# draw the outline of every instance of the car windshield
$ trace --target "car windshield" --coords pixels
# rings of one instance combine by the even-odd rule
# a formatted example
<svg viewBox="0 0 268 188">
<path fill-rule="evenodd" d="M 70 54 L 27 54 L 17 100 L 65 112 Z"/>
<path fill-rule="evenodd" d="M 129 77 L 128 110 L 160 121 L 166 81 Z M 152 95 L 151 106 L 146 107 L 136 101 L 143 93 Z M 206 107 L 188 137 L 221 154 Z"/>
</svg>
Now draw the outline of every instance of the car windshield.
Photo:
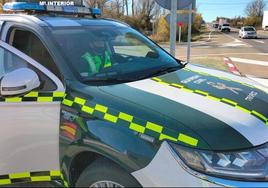
<svg viewBox="0 0 268 188">
<path fill-rule="evenodd" d="M 246 31 L 255 31 L 255 29 L 251 27 L 247 27 L 243 29 Z"/>
<path fill-rule="evenodd" d="M 227 27 L 231 25 L 227 24 L 223 24 L 223 26 L 226 26 Z"/>
<path fill-rule="evenodd" d="M 78 77 L 83 81 L 88 83 L 119 82 L 125 82 L 138 80 L 177 70 L 183 67 L 183 65 L 150 40 L 135 30 L 125 26 L 103 25 L 98 25 L 94 26 L 67 27 L 58 27 L 48 30 L 57 46 L 65 57 L 67 62 Z"/>
</svg>

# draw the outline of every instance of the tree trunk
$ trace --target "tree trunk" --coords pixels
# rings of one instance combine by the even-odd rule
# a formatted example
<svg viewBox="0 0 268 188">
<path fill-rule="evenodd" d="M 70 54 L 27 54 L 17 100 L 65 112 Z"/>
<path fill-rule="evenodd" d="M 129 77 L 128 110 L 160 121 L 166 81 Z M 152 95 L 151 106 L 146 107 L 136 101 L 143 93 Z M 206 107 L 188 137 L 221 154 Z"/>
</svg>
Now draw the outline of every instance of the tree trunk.
<svg viewBox="0 0 268 188">
<path fill-rule="evenodd" d="M 122 13 L 124 16 L 125 12 L 125 0 L 123 0 L 122 3 Z"/>
<path fill-rule="evenodd" d="M 127 17 L 129 14 L 129 12 L 128 7 L 129 9 L 128 4 L 128 0 L 125 0 L 126 10 Z"/>
<path fill-rule="evenodd" d="M 135 12 L 134 8 L 135 4 L 134 5 L 134 0 L 132 0 L 132 15 L 135 16 Z"/>
</svg>

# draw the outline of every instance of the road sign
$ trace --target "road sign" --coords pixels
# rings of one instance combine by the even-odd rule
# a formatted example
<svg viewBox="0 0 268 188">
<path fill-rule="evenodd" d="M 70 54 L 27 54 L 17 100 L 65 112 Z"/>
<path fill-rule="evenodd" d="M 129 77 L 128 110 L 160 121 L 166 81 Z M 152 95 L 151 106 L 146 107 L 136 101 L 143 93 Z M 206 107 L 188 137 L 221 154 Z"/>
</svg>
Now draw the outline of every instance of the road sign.
<svg viewBox="0 0 268 188">
<path fill-rule="evenodd" d="M 188 25 L 189 19 L 189 14 L 177 14 L 177 16 L 176 23 L 183 22 L 183 23 L 187 23 Z M 170 20 L 171 15 L 170 14 L 166 16 L 166 20 L 170 25 L 170 22 L 171 18 Z"/>
<path fill-rule="evenodd" d="M 189 40 L 191 36 L 191 32 L 192 16 L 193 10 L 197 9 L 196 8 L 196 0 L 155 0 L 160 6 L 169 10 L 170 10 L 171 13 L 168 19 L 166 20 L 169 22 L 170 26 L 170 51 L 171 55 L 175 56 L 176 46 L 176 36 L 177 30 L 176 23 L 179 21 L 186 23 L 188 23 L 189 26 L 188 29 L 188 44 L 187 57 L 189 57 L 191 41 Z M 188 19 L 183 20 L 179 20 L 178 19 L 177 11 L 179 10 L 183 10 L 184 9 L 188 9 Z M 179 16 L 179 19 L 182 17 L 180 16 Z M 180 29 L 182 28 L 180 27 L 179 27 Z M 177 16 L 177 20 L 176 18 Z"/>
<path fill-rule="evenodd" d="M 195 9 L 195 1 L 197 0 L 178 0 L 177 3 L 177 10 L 179 10 L 189 7 L 190 4 L 193 4 Z M 166 9 L 171 10 L 171 1 L 173 0 L 155 0 L 160 6 Z"/>
<path fill-rule="evenodd" d="M 178 28 L 179 27 L 182 27 L 184 24 L 184 22 L 181 22 L 181 21 L 177 23 Z"/>
</svg>

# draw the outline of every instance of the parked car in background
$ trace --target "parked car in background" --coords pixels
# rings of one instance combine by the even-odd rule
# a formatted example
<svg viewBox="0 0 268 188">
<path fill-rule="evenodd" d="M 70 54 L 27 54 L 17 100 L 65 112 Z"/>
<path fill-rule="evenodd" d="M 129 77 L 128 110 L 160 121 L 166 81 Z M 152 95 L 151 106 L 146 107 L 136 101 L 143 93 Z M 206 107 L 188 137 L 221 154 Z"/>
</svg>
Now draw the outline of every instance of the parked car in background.
<svg viewBox="0 0 268 188">
<path fill-rule="evenodd" d="M 252 26 L 244 26 L 246 27 L 242 27 L 239 32 L 239 37 L 242 38 L 257 38 L 257 34 L 256 29 Z"/>
<path fill-rule="evenodd" d="M 222 32 L 230 32 L 231 30 L 230 25 L 228 23 L 224 23 L 226 24 L 221 25 L 220 30 Z"/>
<path fill-rule="evenodd" d="M 218 23 L 213 23 L 213 28 L 218 29 L 219 25 Z"/>
<path fill-rule="evenodd" d="M 263 30 L 268 30 L 268 11 L 264 11 L 263 20 L 262 26 Z"/>
</svg>

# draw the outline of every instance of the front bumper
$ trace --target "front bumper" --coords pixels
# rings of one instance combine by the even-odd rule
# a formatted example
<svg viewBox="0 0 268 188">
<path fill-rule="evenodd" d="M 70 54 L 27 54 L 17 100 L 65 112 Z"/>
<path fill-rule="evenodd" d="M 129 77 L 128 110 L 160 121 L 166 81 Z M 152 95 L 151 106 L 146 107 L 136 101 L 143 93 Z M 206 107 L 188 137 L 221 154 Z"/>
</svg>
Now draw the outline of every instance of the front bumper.
<svg viewBox="0 0 268 188">
<path fill-rule="evenodd" d="M 242 37 L 246 38 L 257 38 L 257 34 L 247 34 Z"/>
<path fill-rule="evenodd" d="M 231 32 L 230 31 L 232 30 L 229 28 L 223 28 L 220 30 L 224 32 L 225 31 Z"/>
<path fill-rule="evenodd" d="M 207 176 L 191 170 L 189 169 L 186 170 L 187 167 L 185 166 L 167 143 L 168 142 L 163 142 L 158 152 L 154 158 L 148 166 L 138 171 L 131 173 L 140 183 L 144 187 L 268 187 L 268 182 L 248 182 L 229 180 Z"/>
</svg>

